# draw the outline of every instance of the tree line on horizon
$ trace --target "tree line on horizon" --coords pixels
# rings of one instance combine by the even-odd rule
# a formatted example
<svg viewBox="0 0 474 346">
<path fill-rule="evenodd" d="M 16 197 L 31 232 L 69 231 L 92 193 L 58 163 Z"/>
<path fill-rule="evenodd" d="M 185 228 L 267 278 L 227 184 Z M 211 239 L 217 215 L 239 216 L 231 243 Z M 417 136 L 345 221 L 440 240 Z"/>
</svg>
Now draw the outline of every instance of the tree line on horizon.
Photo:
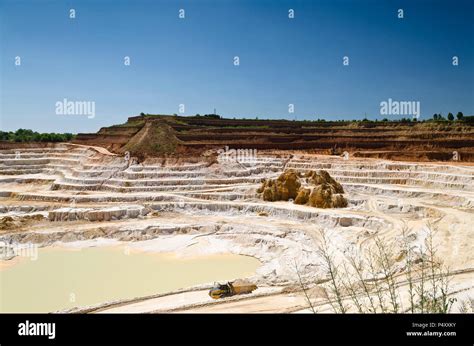
<svg viewBox="0 0 474 346">
<path fill-rule="evenodd" d="M 403 123 L 418 122 L 441 121 L 454 121 L 455 119 L 459 121 L 464 121 L 470 123 L 474 123 L 474 116 L 464 116 L 463 112 L 458 112 L 456 117 L 450 112 L 445 119 L 441 113 L 437 114 L 438 113 L 434 114 L 432 118 L 418 120 L 417 118 L 404 117 L 400 119 L 392 119 L 390 120 L 387 118 L 371 120 L 366 117 L 362 119 L 351 119 L 327 120 L 323 118 L 318 118 L 314 120 L 302 119 L 298 121 L 306 122 L 373 122 L 399 122 Z M 218 114 L 206 114 L 202 115 L 198 113 L 190 117 L 200 117 L 216 119 L 229 119 L 231 118 L 226 118 Z M 241 120 L 280 120 L 297 121 L 299 120 L 293 119 L 261 119 L 257 116 L 254 118 L 248 118 L 244 117 L 238 119 Z M 153 116 L 153 114 L 145 113 L 141 112 L 140 115 L 143 116 Z M 238 120 L 237 118 L 233 116 L 232 120 Z M 172 115 L 175 117 L 178 117 L 177 113 Z"/>
<path fill-rule="evenodd" d="M 9 131 L 10 132 L 0 131 L 0 141 L 19 142 L 65 142 L 69 141 L 75 137 L 72 133 L 41 133 L 37 132 L 27 129 L 19 129 L 15 132 Z"/>
<path fill-rule="evenodd" d="M 433 120 L 446 120 L 442 115 L 443 114 L 436 114 L 436 112 L 433 116 Z M 456 116 L 456 119 L 460 121 L 464 119 L 464 115 L 462 112 L 458 112 Z M 449 112 L 447 116 L 447 120 L 451 121 L 455 120 L 454 119 L 454 117 L 453 113 Z"/>
</svg>

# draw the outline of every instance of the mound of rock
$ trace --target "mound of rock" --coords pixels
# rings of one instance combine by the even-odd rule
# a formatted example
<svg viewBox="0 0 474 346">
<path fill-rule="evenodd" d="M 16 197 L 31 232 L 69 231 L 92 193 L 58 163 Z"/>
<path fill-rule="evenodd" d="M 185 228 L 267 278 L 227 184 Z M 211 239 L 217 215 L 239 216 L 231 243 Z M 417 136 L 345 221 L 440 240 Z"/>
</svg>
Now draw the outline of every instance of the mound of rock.
<svg viewBox="0 0 474 346">
<path fill-rule="evenodd" d="M 293 170 L 288 170 L 283 173 L 275 180 L 269 179 L 264 181 L 262 185 L 256 192 L 261 193 L 264 201 L 286 201 L 293 199 L 295 204 L 304 205 L 320 208 L 336 208 L 347 207 L 347 201 L 343 195 L 344 191 L 342 185 L 333 179 L 327 171 L 321 170 L 317 172 L 313 171 L 307 172 L 304 176 L 300 173 Z M 303 184 L 301 178 L 305 178 Z"/>
<path fill-rule="evenodd" d="M 320 185 L 327 184 L 331 186 L 333 188 L 335 193 L 338 193 L 343 194 L 344 192 L 342 185 L 334 180 L 329 174 L 328 172 L 324 170 L 317 171 L 319 172 L 311 171 L 307 172 L 305 176 L 306 178 L 307 183 L 311 185 Z"/>
<path fill-rule="evenodd" d="M 37 214 L 11 216 L 8 216 L 0 217 L 0 230 L 7 230 L 7 231 L 19 228 L 26 226 L 31 222 L 35 221 L 39 221 L 43 219 L 45 217 L 41 214 L 37 213 Z"/>
<path fill-rule="evenodd" d="M 287 201 L 290 199 L 295 199 L 297 196 L 301 186 L 300 178 L 298 173 L 293 170 L 287 170 L 279 176 L 276 180 L 270 179 L 266 179 L 263 183 L 261 187 L 257 191 L 258 193 L 262 193 L 263 200 L 268 201 Z"/>
</svg>

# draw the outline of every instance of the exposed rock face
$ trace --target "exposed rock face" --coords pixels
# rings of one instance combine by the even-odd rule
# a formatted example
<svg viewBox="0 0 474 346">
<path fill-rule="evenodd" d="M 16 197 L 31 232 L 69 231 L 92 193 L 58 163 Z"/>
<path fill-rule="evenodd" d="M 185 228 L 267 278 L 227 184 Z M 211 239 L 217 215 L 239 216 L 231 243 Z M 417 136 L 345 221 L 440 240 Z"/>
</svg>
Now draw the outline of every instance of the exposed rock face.
<svg viewBox="0 0 474 346">
<path fill-rule="evenodd" d="M 264 201 L 287 201 L 294 198 L 294 204 L 307 205 L 319 208 L 332 208 L 347 207 L 347 201 L 342 195 L 344 192 L 343 187 L 331 177 L 327 171 L 322 170 L 318 171 L 309 171 L 304 176 L 306 183 L 303 187 L 300 178 L 302 174 L 293 170 L 288 170 L 283 173 L 275 180 L 269 179 L 264 181 L 262 185 L 256 192 L 261 193 Z"/>
<path fill-rule="evenodd" d="M 28 225 L 29 223 L 42 220 L 45 217 L 41 214 L 32 214 L 30 215 L 8 216 L 0 217 L 0 230 L 11 230 L 23 227 Z"/>
<path fill-rule="evenodd" d="M 332 208 L 347 207 L 347 201 L 342 195 L 336 193 L 333 186 L 326 183 L 324 183 L 314 188 L 313 189 L 306 204 L 310 206 L 321 208 Z"/>
<path fill-rule="evenodd" d="M 96 222 L 105 221 L 116 220 L 134 218 L 138 218 L 147 214 L 149 210 L 142 206 L 123 206 L 119 207 L 115 207 L 98 209 L 78 208 L 62 208 L 51 211 L 47 214 L 50 221 L 75 221 L 79 220 L 98 221 Z"/>
<path fill-rule="evenodd" d="M 323 170 L 319 170 L 318 172 L 314 171 L 311 171 L 307 172 L 305 176 L 308 183 L 312 185 L 317 185 L 328 184 L 333 187 L 334 192 L 343 194 L 344 192 L 342 185 L 337 182 L 331 177 L 327 171 Z"/>
<path fill-rule="evenodd" d="M 80 144 L 101 146 L 118 153 L 130 152 L 132 156 L 157 157 L 174 154 L 178 157 L 193 157 L 207 150 L 221 148 L 229 144 L 229 134 L 232 134 L 232 145 L 236 148 L 246 148 L 251 143 L 251 148 L 258 150 L 314 150 L 320 154 L 341 155 L 344 150 L 351 150 L 351 156 L 417 161 L 451 161 L 453 156 L 452 152 L 457 151 L 460 160 L 474 162 L 474 148 L 473 143 L 474 127 L 472 121 L 434 122 L 405 123 L 401 122 L 369 122 L 337 121 L 313 122 L 289 120 L 219 119 L 215 117 L 192 116 L 154 115 L 148 114 L 129 118 L 124 124 L 101 128 L 98 133 L 78 134 L 72 142 Z M 154 130 L 148 129 L 152 122 L 157 122 L 167 126 Z M 255 127 L 259 127 L 261 136 L 255 137 Z M 280 141 L 269 140 L 277 133 Z M 322 130 L 328 135 L 324 137 L 319 136 Z M 302 133 L 309 137 L 301 140 Z M 434 140 L 437 144 L 435 149 L 432 144 Z M 17 142 L 8 145 L 19 146 Z M 7 144 L 0 143 L 5 149 Z M 234 131 L 237 126 L 239 131 Z"/>
<path fill-rule="evenodd" d="M 9 216 L 6 216 L 0 219 L 0 230 L 11 229 L 15 226 L 16 226 L 14 221 L 13 217 Z"/>
<path fill-rule="evenodd" d="M 308 197 L 308 201 L 305 204 L 315 207 L 322 208 L 332 208 L 347 207 L 347 200 L 342 195 L 344 192 L 342 185 L 334 180 L 327 171 L 323 170 L 317 171 L 310 171 L 306 173 L 306 180 L 309 185 L 315 186 L 312 190 Z"/>
<path fill-rule="evenodd" d="M 297 196 L 294 202 L 296 204 L 304 205 L 308 202 L 310 194 L 311 194 L 311 190 L 307 188 L 301 188 L 299 191 Z"/>
<path fill-rule="evenodd" d="M 276 180 L 268 179 L 264 181 L 262 185 L 257 191 L 259 193 L 263 193 L 263 199 L 266 201 L 287 201 L 290 199 L 294 199 L 297 197 L 301 184 L 298 173 L 293 170 L 288 170 L 281 174 Z"/>
</svg>

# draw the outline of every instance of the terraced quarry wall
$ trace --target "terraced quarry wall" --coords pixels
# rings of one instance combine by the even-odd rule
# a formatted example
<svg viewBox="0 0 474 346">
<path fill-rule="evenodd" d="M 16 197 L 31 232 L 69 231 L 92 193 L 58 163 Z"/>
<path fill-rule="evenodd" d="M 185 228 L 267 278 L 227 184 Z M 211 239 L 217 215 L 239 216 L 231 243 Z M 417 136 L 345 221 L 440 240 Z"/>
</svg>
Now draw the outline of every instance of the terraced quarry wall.
<svg viewBox="0 0 474 346">
<path fill-rule="evenodd" d="M 193 156 L 198 155 L 206 150 L 226 147 L 240 149 L 273 150 L 311 150 L 315 153 L 325 154 L 334 153 L 341 154 L 346 151 L 355 156 L 420 161 L 452 161 L 455 153 L 459 161 L 474 162 L 474 126 L 467 122 L 426 122 L 422 123 L 380 122 L 321 122 L 274 120 L 258 120 L 216 119 L 204 117 L 188 117 L 180 116 L 152 115 L 132 117 L 124 124 L 100 129 L 97 134 L 79 134 L 73 142 L 82 144 L 103 146 L 115 152 L 123 152 L 126 147 L 131 153 L 137 155 L 143 153 L 147 156 L 159 156 L 165 154 L 177 154 L 181 156 Z M 155 126 L 166 129 L 166 140 L 156 143 L 158 147 L 141 149 L 127 144 L 145 139 L 138 135 L 146 123 L 160 124 Z M 173 150 L 160 150 L 167 145 L 169 140 L 174 143 Z"/>
<path fill-rule="evenodd" d="M 182 253 L 193 251 L 233 253 L 257 258 L 262 264 L 251 279 L 260 287 L 250 296 L 215 302 L 207 294 L 207 286 L 190 288 L 165 295 L 137 298 L 122 302 L 105 302 L 99 306 L 79 309 L 88 312 L 126 311 L 143 312 L 170 311 L 287 312 L 304 310 L 307 306 L 301 293 L 294 289 L 298 282 L 294 266 L 296 261 L 303 281 L 314 282 L 315 278 L 324 279 L 321 256 L 317 249 L 321 241 L 320 232 L 324 232 L 335 249 L 343 250 L 350 246 L 364 250 L 375 235 L 389 242 L 395 242 L 394 251 L 401 254 L 400 238 L 405 231 L 414 250 L 424 246 L 427 228 L 436 228 L 435 241 L 439 255 L 453 272 L 453 287 L 459 299 L 473 292 L 474 255 L 472 237 L 474 218 L 474 167 L 467 163 L 420 163 L 350 157 L 348 161 L 341 157 L 298 152 L 276 151 L 259 152 L 253 162 L 234 162 L 180 161 L 151 159 L 138 163 L 124 160 L 123 155 L 113 155 L 88 147 L 62 144 L 42 148 L 16 148 L 0 150 L 0 242 L 7 247 L 19 244 L 36 244 L 42 246 L 74 242 L 85 243 L 107 239 L 163 251 Z M 277 178 L 287 168 L 302 172 L 324 169 L 343 186 L 348 203 L 346 208 L 321 209 L 285 201 L 265 202 L 256 192 L 263 179 Z M 399 256 L 397 264 L 402 272 L 405 265 L 404 256 Z"/>
</svg>

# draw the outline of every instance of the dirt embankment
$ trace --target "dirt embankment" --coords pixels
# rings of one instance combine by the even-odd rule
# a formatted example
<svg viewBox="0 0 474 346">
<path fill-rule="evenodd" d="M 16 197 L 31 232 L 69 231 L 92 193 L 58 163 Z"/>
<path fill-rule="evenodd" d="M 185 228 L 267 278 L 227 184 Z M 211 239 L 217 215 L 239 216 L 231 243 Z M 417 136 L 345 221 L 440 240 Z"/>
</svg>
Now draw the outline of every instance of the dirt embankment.
<svg viewBox="0 0 474 346">
<path fill-rule="evenodd" d="M 202 154 L 206 150 L 226 147 L 238 149 L 276 150 L 312 150 L 314 153 L 340 155 L 345 151 L 356 157 L 364 157 L 419 161 L 455 161 L 474 162 L 474 126 L 467 122 L 413 122 L 409 123 L 391 122 L 320 122 L 277 120 L 216 119 L 214 118 L 155 115 L 130 117 L 125 124 L 102 128 L 97 134 L 80 134 L 74 139 L 74 143 L 102 146 L 117 153 L 129 152 L 138 156 L 171 156 L 190 157 Z"/>
</svg>

